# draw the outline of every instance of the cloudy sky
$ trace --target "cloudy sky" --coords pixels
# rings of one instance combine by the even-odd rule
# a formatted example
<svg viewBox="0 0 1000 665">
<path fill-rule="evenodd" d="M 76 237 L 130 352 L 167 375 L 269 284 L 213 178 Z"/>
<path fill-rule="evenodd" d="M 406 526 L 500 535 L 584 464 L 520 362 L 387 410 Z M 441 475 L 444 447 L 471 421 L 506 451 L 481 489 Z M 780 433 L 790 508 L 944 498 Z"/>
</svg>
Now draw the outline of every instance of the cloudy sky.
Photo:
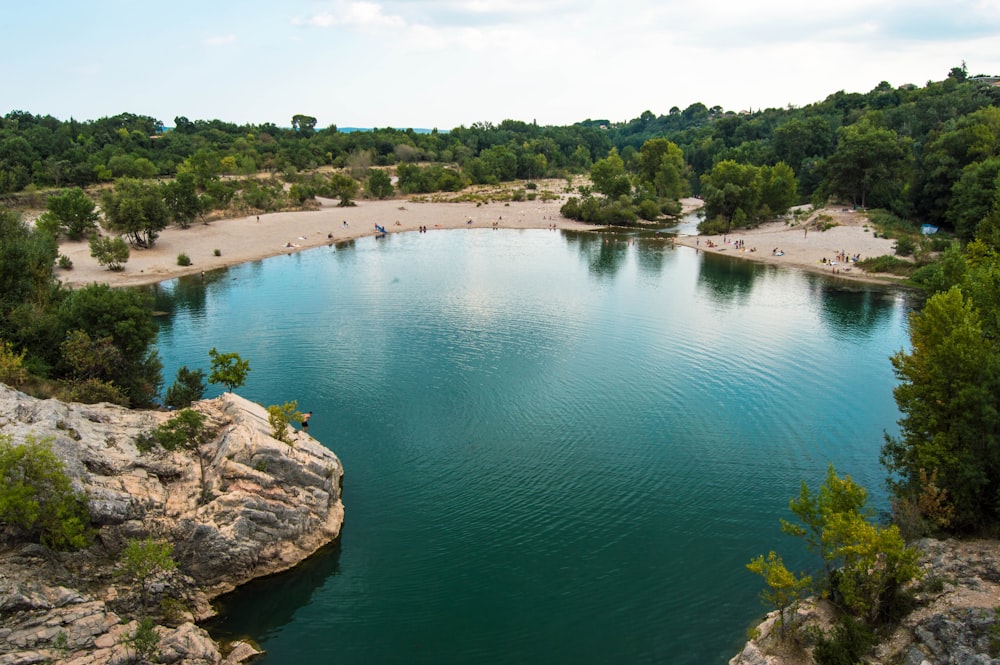
<svg viewBox="0 0 1000 665">
<path fill-rule="evenodd" d="M 296 112 L 318 117 L 318 125 L 444 128 L 511 119 L 563 125 L 586 119 L 629 120 L 650 109 L 656 115 L 697 102 L 734 111 L 811 103 L 839 90 L 867 92 L 884 79 L 894 86 L 940 79 L 964 61 L 970 73 L 1000 74 L 1000 0 L 755 0 L 363 0 L 176 0 L 167 4 L 122 0 L 36 0 L 4 3 L 0 29 L 6 64 L 0 84 L 0 115 L 14 110 L 85 120 L 126 112 L 150 115 L 172 126 L 174 117 L 288 125 Z"/>
</svg>

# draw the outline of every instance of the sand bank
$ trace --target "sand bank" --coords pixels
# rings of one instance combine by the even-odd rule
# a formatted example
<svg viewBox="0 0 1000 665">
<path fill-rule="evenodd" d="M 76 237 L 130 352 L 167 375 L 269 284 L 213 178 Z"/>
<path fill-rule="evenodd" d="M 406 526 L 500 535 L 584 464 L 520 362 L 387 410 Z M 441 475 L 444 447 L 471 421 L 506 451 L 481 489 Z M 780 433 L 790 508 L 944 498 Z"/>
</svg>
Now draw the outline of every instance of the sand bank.
<svg viewBox="0 0 1000 665">
<path fill-rule="evenodd" d="M 875 238 L 875 230 L 868 222 L 864 214 L 850 210 L 827 208 L 816 212 L 800 223 L 787 224 L 783 221 L 769 222 L 749 231 L 743 230 L 726 235 L 700 236 L 678 236 L 676 244 L 695 248 L 701 251 L 724 254 L 746 259 L 820 272 L 840 278 L 872 282 L 889 283 L 898 282 L 899 278 L 891 275 L 867 273 L 852 262 L 849 257 L 858 256 L 862 259 L 894 254 L 895 239 Z M 836 225 L 822 232 L 817 225 L 819 215 L 828 218 Z"/>
<path fill-rule="evenodd" d="M 152 249 L 133 249 L 123 271 L 113 272 L 102 267 L 91 257 L 87 242 L 62 241 L 59 251 L 73 260 L 73 270 L 57 270 L 57 276 L 65 285 L 76 286 L 97 282 L 118 286 L 141 285 L 376 234 L 376 223 L 390 233 L 402 233 L 426 227 L 428 231 L 463 228 L 550 228 L 594 231 L 599 227 L 563 218 L 558 211 L 566 197 L 550 201 L 495 202 L 481 205 L 473 202 L 415 202 L 402 199 L 358 202 L 354 207 L 339 208 L 333 200 L 322 200 L 319 210 L 272 213 L 220 220 L 207 224 L 196 223 L 187 229 L 165 228 Z M 835 260 L 839 251 L 865 258 L 893 253 L 894 241 L 875 237 L 860 214 L 836 210 L 826 210 L 837 226 L 822 232 L 809 225 L 790 226 L 780 221 L 726 236 L 678 236 L 676 244 L 701 251 L 724 253 L 742 258 L 819 271 L 851 279 L 887 281 L 886 277 L 868 275 L 851 264 Z M 702 203 L 696 199 L 683 200 L 685 212 L 696 209 Z M 177 256 L 184 252 L 191 260 L 191 266 L 177 266 Z"/>
</svg>

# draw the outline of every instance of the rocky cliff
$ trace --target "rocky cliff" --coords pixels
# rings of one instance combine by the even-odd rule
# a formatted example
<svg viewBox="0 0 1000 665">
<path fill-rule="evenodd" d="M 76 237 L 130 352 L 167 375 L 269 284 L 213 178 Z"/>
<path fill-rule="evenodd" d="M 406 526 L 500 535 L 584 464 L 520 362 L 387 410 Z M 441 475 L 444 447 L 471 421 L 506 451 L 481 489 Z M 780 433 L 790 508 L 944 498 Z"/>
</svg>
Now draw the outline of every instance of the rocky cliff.
<svg viewBox="0 0 1000 665">
<path fill-rule="evenodd" d="M 306 434 L 288 429 L 289 444 L 273 439 L 265 408 L 230 393 L 194 405 L 217 435 L 196 452 L 140 451 L 135 442 L 173 415 L 165 412 L 133 411 L 107 404 L 87 405 L 35 399 L 0 384 L 0 430 L 18 444 L 30 437 L 50 439 L 78 488 L 86 492 L 97 536 L 92 547 L 77 553 L 54 553 L 38 545 L 6 545 L 0 552 L 0 665 L 58 662 L 77 665 L 122 662 L 129 656 L 122 639 L 135 628 L 135 598 L 113 572 L 128 539 L 151 537 L 172 542 L 178 571 L 159 577 L 150 590 L 154 601 L 169 600 L 170 615 L 158 629 L 162 662 L 195 664 L 224 662 L 220 648 L 194 622 L 211 615 L 210 599 L 252 579 L 289 569 L 338 537 L 343 517 L 341 497 L 342 468 L 338 457 Z M 227 655 L 226 662 L 242 660 L 254 651 L 241 644 Z"/>
<path fill-rule="evenodd" d="M 916 543 L 922 554 L 920 562 L 925 576 L 911 587 L 914 608 L 877 647 L 869 662 L 874 665 L 1000 665 L 1000 542 L 994 540 L 942 541 L 923 539 Z M 811 665 L 814 661 L 809 640 L 778 642 L 775 631 L 776 612 L 772 612 L 757 629 L 755 638 L 748 642 L 742 652 L 730 661 L 730 665 Z M 811 600 L 803 604 L 799 614 L 800 627 L 816 626 L 827 632 L 833 627 L 834 609 L 825 601 Z"/>
</svg>

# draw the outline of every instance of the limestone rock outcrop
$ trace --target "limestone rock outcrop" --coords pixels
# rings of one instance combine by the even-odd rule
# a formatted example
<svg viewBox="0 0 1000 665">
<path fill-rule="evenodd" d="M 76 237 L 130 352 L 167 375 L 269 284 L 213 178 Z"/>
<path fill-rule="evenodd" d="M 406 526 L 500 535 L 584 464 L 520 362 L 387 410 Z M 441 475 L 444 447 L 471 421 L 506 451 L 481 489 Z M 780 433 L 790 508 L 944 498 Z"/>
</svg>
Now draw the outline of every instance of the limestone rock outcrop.
<svg viewBox="0 0 1000 665">
<path fill-rule="evenodd" d="M 20 444 L 29 437 L 49 439 L 76 486 L 86 492 L 97 535 L 93 547 L 77 553 L 55 553 L 34 544 L 0 548 L 0 665 L 58 662 L 82 664 L 115 662 L 126 657 L 125 636 L 134 631 L 135 600 L 113 572 L 120 553 L 131 538 L 151 537 L 173 543 L 178 570 L 150 588 L 154 600 L 169 598 L 179 610 L 170 625 L 157 627 L 161 662 L 194 664 L 224 662 L 219 647 L 194 622 L 211 615 L 209 600 L 252 579 L 291 568 L 338 537 L 344 514 L 341 498 L 342 466 L 335 454 L 304 433 L 288 428 L 288 443 L 273 439 L 265 408 L 231 393 L 194 405 L 217 435 L 196 452 L 152 450 L 142 453 L 136 443 L 174 414 L 155 411 L 134 411 L 107 404 L 87 405 L 36 399 L 0 384 L 0 431 Z M 243 643 L 229 657 L 243 660 L 256 652 Z"/>
<path fill-rule="evenodd" d="M 908 665 L 1000 665 L 1000 540 L 946 540 L 922 539 L 915 544 L 921 552 L 920 564 L 924 571 L 923 579 L 913 584 L 914 608 L 900 623 L 891 635 L 877 645 L 870 661 L 873 665 L 903 664 Z M 755 638 L 747 643 L 741 653 L 730 660 L 730 665 L 810 665 L 813 661 L 810 647 L 802 648 L 781 644 L 775 633 L 776 612 L 771 612 L 757 629 Z M 797 623 L 803 627 L 813 625 L 829 633 L 834 621 L 833 608 L 825 601 L 810 600 L 801 608 Z"/>
</svg>

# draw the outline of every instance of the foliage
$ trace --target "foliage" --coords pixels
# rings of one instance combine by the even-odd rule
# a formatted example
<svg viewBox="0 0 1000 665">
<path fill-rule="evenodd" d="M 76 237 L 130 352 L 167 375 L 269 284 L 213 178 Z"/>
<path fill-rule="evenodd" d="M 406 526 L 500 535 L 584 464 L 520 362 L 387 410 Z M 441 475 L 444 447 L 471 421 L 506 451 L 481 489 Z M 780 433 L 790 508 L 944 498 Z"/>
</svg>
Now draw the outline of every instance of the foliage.
<svg viewBox="0 0 1000 665">
<path fill-rule="evenodd" d="M 90 254 L 99 264 L 113 271 L 120 271 L 124 269 L 124 265 L 130 257 L 129 247 L 121 237 L 107 237 L 95 234 L 89 239 Z"/>
<path fill-rule="evenodd" d="M 37 440 L 29 436 L 24 445 L 14 445 L 9 435 L 0 434 L 0 523 L 14 529 L 21 536 L 59 550 L 79 549 L 88 545 L 91 539 L 90 520 L 85 497 L 75 490 L 62 462 L 51 449 L 51 439 Z"/>
<path fill-rule="evenodd" d="M 789 508 L 798 518 L 799 524 L 781 520 L 783 532 L 803 538 L 809 549 L 818 554 L 824 563 L 831 593 L 847 612 L 872 625 L 891 616 L 897 604 L 900 590 L 905 583 L 922 574 L 916 563 L 918 550 L 906 547 L 899 530 L 895 525 L 882 527 L 871 522 L 872 512 L 867 505 L 867 491 L 848 476 L 838 477 L 831 463 L 825 481 L 814 494 L 804 482 L 801 487 L 799 497 L 790 500 Z"/>
<path fill-rule="evenodd" d="M 373 198 L 382 199 L 388 198 L 395 192 L 389 175 L 385 170 L 377 169 L 370 172 L 365 183 L 365 191 L 367 195 Z"/>
<path fill-rule="evenodd" d="M 213 347 L 209 352 L 211 363 L 211 371 L 208 379 L 211 384 L 224 384 L 229 392 L 244 385 L 250 369 L 249 361 L 242 359 L 236 352 L 220 353 Z"/>
<path fill-rule="evenodd" d="M 23 365 L 26 349 L 22 349 L 19 353 L 15 352 L 11 343 L 8 341 L 0 339 L 0 382 L 16 388 L 27 380 L 27 372 Z"/>
<path fill-rule="evenodd" d="M 164 541 L 157 541 L 148 536 L 143 540 L 131 538 L 119 557 L 116 575 L 130 585 L 137 585 L 142 617 L 146 618 L 149 605 L 149 594 L 152 584 L 158 576 L 176 569 L 177 564 L 173 557 L 173 545 Z"/>
<path fill-rule="evenodd" d="M 49 196 L 46 201 L 46 211 L 43 216 L 51 219 L 53 227 L 66 234 L 70 240 L 79 240 L 96 229 L 98 217 L 95 204 L 84 192 L 81 188 L 77 187 Z M 39 221 L 44 225 L 45 221 Z"/>
<path fill-rule="evenodd" d="M 303 416 L 297 409 L 297 401 L 287 402 L 282 405 L 272 405 L 268 406 L 268 415 L 269 421 L 272 431 L 272 437 L 287 444 L 291 443 L 288 437 L 288 427 L 291 421 L 301 422 Z"/>
<path fill-rule="evenodd" d="M 185 365 L 178 369 L 174 383 L 166 391 L 164 402 L 166 406 L 176 409 L 183 409 L 189 407 L 192 403 L 201 399 L 206 388 L 204 371 L 200 369 L 191 370 Z"/>
<path fill-rule="evenodd" d="M 356 197 L 360 187 L 359 183 L 353 178 L 342 173 L 333 173 L 330 177 L 327 192 L 332 196 L 339 199 L 339 207 L 349 207 L 355 205 L 353 199 Z"/>
<path fill-rule="evenodd" d="M 212 431 L 205 427 L 205 415 L 186 407 L 168 421 L 158 426 L 154 433 L 154 438 L 164 449 L 172 451 L 179 449 L 196 451 L 201 445 L 209 441 L 213 435 Z"/>
<path fill-rule="evenodd" d="M 997 299 L 997 280 L 976 281 L 980 286 L 954 286 L 929 298 L 920 312 L 910 316 L 911 352 L 900 351 L 892 357 L 893 368 L 901 383 L 893 391 L 902 415 L 900 438 L 887 437 L 882 452 L 882 460 L 894 477 L 892 486 L 898 498 L 913 500 L 921 494 L 920 474 L 933 474 L 940 489 L 946 492 L 945 503 L 954 509 L 953 528 L 967 530 L 996 523 L 1000 516 L 1000 434 L 1000 415 L 994 398 L 1000 388 L 1000 354 L 997 349 L 995 303 Z M 987 258 L 980 269 L 996 275 L 996 258 Z"/>
<path fill-rule="evenodd" d="M 190 258 L 187 254 L 182 252 L 182 253 L 178 254 L 177 259 L 177 265 L 183 267 L 190 266 L 192 262 Z"/>
<path fill-rule="evenodd" d="M 726 233 L 739 226 L 754 226 L 769 218 L 786 213 L 796 201 L 796 180 L 793 172 L 786 164 L 779 163 L 772 167 L 741 164 L 731 160 L 725 160 L 716 164 L 708 174 L 702 176 L 702 193 L 705 203 L 706 219 L 720 218 L 726 220 Z"/>
<path fill-rule="evenodd" d="M 101 207 L 104 214 L 104 227 L 110 231 L 126 236 L 134 247 L 149 248 L 153 246 L 160 231 L 166 227 L 171 216 L 159 185 L 131 178 L 123 178 L 115 182 L 113 189 L 105 191 L 101 198 Z"/>
<path fill-rule="evenodd" d="M 874 117 L 865 117 L 855 124 L 841 128 L 838 132 L 837 148 L 827 162 L 826 166 L 832 192 L 842 196 L 862 207 L 890 207 L 893 203 L 910 163 L 909 141 L 890 128 L 879 127 Z"/>
<path fill-rule="evenodd" d="M 193 220 L 203 213 L 203 202 L 198 195 L 195 173 L 189 172 L 180 172 L 174 180 L 163 185 L 163 195 L 166 206 L 174 223 L 183 228 L 188 228 Z"/>
<path fill-rule="evenodd" d="M 779 613 L 778 625 L 781 639 L 785 639 L 788 621 L 786 621 L 786 611 L 790 610 L 791 621 L 795 618 L 799 601 L 812 584 L 812 578 L 808 576 L 797 577 L 786 568 L 780 556 L 771 550 L 766 560 L 762 554 L 746 565 L 750 571 L 762 576 L 768 588 L 761 592 L 761 597 L 764 602 L 774 607 Z"/>
<path fill-rule="evenodd" d="M 89 336 L 91 353 L 106 352 L 106 346 L 112 346 L 117 354 L 115 363 L 104 362 L 81 365 L 76 361 L 61 360 L 57 353 L 52 359 L 53 364 L 58 364 L 62 372 L 76 376 L 82 375 L 114 383 L 124 391 L 132 406 L 147 406 L 153 404 L 162 382 L 160 362 L 155 350 L 151 348 L 156 336 L 156 327 L 152 319 L 152 298 L 137 290 L 113 289 L 105 284 L 94 284 L 71 291 L 61 302 L 56 312 L 58 329 L 67 332 L 78 330 Z M 57 343 L 54 350 L 58 352 L 61 346 Z"/>
<path fill-rule="evenodd" d="M 882 256 L 863 259 L 857 262 L 856 265 L 869 273 L 884 273 L 905 276 L 913 274 L 917 267 L 914 263 L 888 255 L 882 255 Z"/>
<path fill-rule="evenodd" d="M 57 263 L 60 268 L 66 270 L 71 270 L 73 267 L 73 262 L 67 255 L 59 255 Z"/>
<path fill-rule="evenodd" d="M 12 211 L 0 208 L 0 334 L 12 340 L 12 336 L 4 334 L 12 330 L 10 314 L 17 307 L 28 304 L 45 304 L 51 295 L 53 284 L 52 267 L 58 253 L 55 239 L 49 234 L 33 229 Z"/>
<path fill-rule="evenodd" d="M 159 662 L 159 648 L 160 638 L 155 628 L 154 622 L 148 616 L 137 621 L 135 629 L 122 637 L 122 643 L 126 648 L 131 650 L 133 655 L 131 662 L 140 663 Z"/>
<path fill-rule="evenodd" d="M 824 637 L 819 640 L 813 652 L 813 657 L 818 665 L 854 665 L 865 662 L 864 658 L 871 650 L 875 643 L 875 636 L 872 630 L 862 621 L 848 616 L 843 616 L 835 627 L 831 638 Z"/>
</svg>

